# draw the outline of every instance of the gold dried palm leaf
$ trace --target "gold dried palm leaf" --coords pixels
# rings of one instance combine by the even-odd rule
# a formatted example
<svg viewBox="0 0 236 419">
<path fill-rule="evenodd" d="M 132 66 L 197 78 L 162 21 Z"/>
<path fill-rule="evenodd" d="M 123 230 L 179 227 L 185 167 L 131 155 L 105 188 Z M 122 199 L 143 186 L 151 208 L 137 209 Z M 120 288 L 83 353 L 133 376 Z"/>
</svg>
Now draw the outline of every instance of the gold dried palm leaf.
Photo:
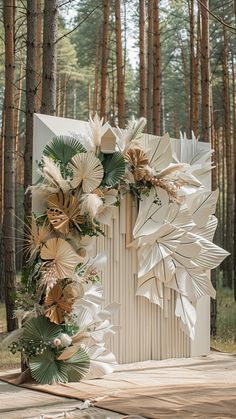
<svg viewBox="0 0 236 419">
<path fill-rule="evenodd" d="M 54 262 L 55 269 L 58 279 L 69 278 L 73 275 L 75 268 L 79 262 L 82 262 L 83 260 L 75 251 L 69 243 L 63 239 L 59 238 L 54 238 L 47 241 L 44 245 L 41 250 L 41 258 L 44 260 L 50 260 Z"/>
<path fill-rule="evenodd" d="M 50 226 L 45 223 L 41 226 L 38 225 L 35 217 L 32 217 L 31 222 L 31 226 L 26 225 L 26 242 L 25 246 L 26 252 L 29 256 L 28 261 L 32 261 L 36 255 L 37 252 L 42 244 L 44 243 L 51 237 L 52 233 Z"/>
<path fill-rule="evenodd" d="M 84 217 L 80 213 L 80 209 L 79 204 L 76 198 L 68 193 L 64 193 L 61 191 L 57 192 L 59 193 L 49 196 L 47 203 L 47 212 L 48 218 L 53 227 L 57 230 L 64 234 L 69 234 L 70 222 L 81 224 L 84 222 Z"/>
<path fill-rule="evenodd" d="M 93 152 L 89 152 L 85 153 L 80 153 L 73 157 L 70 164 L 73 171 L 73 179 L 71 183 L 74 189 L 81 185 L 84 192 L 88 193 L 91 192 L 99 186 L 103 178 L 104 172 L 103 167 L 99 159 L 95 156 Z"/>
<path fill-rule="evenodd" d="M 70 294 L 69 297 L 64 295 L 62 288 L 59 284 L 56 284 L 49 292 L 45 299 L 45 303 L 46 309 L 44 315 L 49 318 L 51 322 L 58 324 L 62 323 L 64 321 L 64 317 L 66 313 L 70 313 L 72 311 L 72 307 L 74 302 L 74 300 Z"/>
<path fill-rule="evenodd" d="M 135 168 L 141 168 L 145 167 L 148 163 L 149 160 L 147 155 L 146 154 L 141 148 L 137 147 L 130 147 L 127 151 L 125 155 L 125 158 L 130 164 L 132 166 Z"/>
</svg>

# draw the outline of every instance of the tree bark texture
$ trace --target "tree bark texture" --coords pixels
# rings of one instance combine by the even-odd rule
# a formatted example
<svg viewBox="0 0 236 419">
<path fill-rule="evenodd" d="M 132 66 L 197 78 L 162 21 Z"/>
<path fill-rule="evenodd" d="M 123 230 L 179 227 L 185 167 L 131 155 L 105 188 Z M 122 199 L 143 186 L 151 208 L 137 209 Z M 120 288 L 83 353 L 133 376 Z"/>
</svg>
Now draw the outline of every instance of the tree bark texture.
<svg viewBox="0 0 236 419">
<path fill-rule="evenodd" d="M 121 20 L 120 4 L 120 0 L 115 0 L 115 11 L 116 33 L 116 58 L 117 80 L 117 97 L 118 119 L 118 124 L 120 128 L 125 128 L 125 112 L 124 89 L 124 74 L 122 46 Z"/>
<path fill-rule="evenodd" d="M 4 156 L 4 218 L 3 222 L 4 252 L 5 298 L 6 308 L 7 328 L 8 332 L 14 330 L 16 326 L 16 321 L 13 317 L 14 305 L 13 295 L 15 291 L 16 272 L 15 269 L 15 144 L 14 121 L 14 78 L 15 74 L 14 51 L 14 9 L 15 5 L 13 0 L 4 0 L 3 4 L 4 10 L 5 49 L 5 115 Z"/>
<path fill-rule="evenodd" d="M 153 23 L 153 133 L 156 135 L 161 135 L 161 50 L 160 39 L 159 16 L 159 0 L 154 0 Z"/>
<path fill-rule="evenodd" d="M 140 66 L 139 70 L 140 80 L 140 85 L 139 108 L 139 112 L 140 116 L 145 117 L 147 116 L 146 97 L 146 92 L 147 88 L 146 83 L 146 51 L 145 32 L 146 34 L 145 27 L 146 10 L 145 7 L 145 0 L 139 0 L 139 52 Z"/>
<path fill-rule="evenodd" d="M 229 85 L 228 51 L 228 44 L 226 28 L 223 26 L 223 95 L 224 117 L 224 128 L 226 151 L 226 170 L 227 180 L 226 223 L 226 235 L 227 239 L 226 246 L 227 250 L 232 254 L 226 260 L 224 266 L 227 268 L 225 273 L 227 277 L 226 280 L 227 285 L 232 288 L 233 284 L 233 273 L 234 269 L 233 260 L 233 241 L 234 237 L 233 233 L 234 229 L 234 178 L 233 174 L 234 172 L 234 158 L 233 145 L 231 140 L 230 117 L 230 108 Z"/>
<path fill-rule="evenodd" d="M 110 1 L 108 0 L 103 0 L 103 31 L 102 48 L 102 52 L 101 75 L 101 98 L 100 113 L 100 117 L 104 117 L 106 120 L 107 98 L 107 66 L 109 54 L 109 23 L 110 5 Z"/>
<path fill-rule="evenodd" d="M 42 96 L 41 113 L 52 115 L 56 114 L 56 80 L 57 58 L 57 50 L 56 45 L 57 40 L 57 36 L 58 0 L 45 0 L 44 5 L 44 18 L 43 41 L 43 63 L 42 86 Z"/>
<path fill-rule="evenodd" d="M 202 78 L 202 135 L 201 140 L 207 142 L 211 142 L 211 127 L 210 104 L 210 82 L 211 84 L 210 75 L 209 47 L 209 17 L 207 9 L 209 8 L 209 0 L 202 0 L 202 4 L 206 7 L 201 6 L 201 19 L 202 23 L 201 28 L 201 64 L 202 70 L 201 68 Z"/>
<path fill-rule="evenodd" d="M 24 192 L 32 183 L 32 162 L 33 140 L 33 116 L 36 109 L 36 95 L 37 91 L 36 84 L 36 62 L 37 64 L 36 55 L 37 29 L 37 0 L 27 0 L 27 41 L 26 74 L 26 125 L 24 157 L 25 164 L 24 167 Z M 25 216 L 28 217 L 31 215 L 32 205 L 31 198 L 31 194 L 28 193 L 24 195 L 24 206 Z"/>
<path fill-rule="evenodd" d="M 147 62 L 147 129 L 148 133 L 153 133 L 153 12 L 154 0 L 149 0 L 148 3 L 148 39 Z"/>
</svg>

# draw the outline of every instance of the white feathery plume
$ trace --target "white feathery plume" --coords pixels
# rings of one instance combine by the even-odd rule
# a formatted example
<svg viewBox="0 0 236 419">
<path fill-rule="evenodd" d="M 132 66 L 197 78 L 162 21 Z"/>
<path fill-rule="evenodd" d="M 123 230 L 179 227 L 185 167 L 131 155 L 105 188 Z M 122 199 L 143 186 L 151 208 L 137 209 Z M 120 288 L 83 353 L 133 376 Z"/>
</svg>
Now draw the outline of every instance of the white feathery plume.
<svg viewBox="0 0 236 419">
<path fill-rule="evenodd" d="M 46 181 L 54 186 L 63 190 L 63 192 L 69 191 L 70 187 L 69 182 L 62 177 L 59 166 L 54 163 L 51 159 L 45 156 L 43 157 L 44 167 L 40 170 L 39 171 L 40 173 Z"/>
<path fill-rule="evenodd" d="M 100 147 L 101 143 L 101 138 L 103 133 L 102 129 L 103 123 L 103 118 L 100 119 L 97 112 L 93 118 L 90 115 L 89 119 L 89 122 L 92 135 L 93 142 L 96 147 Z"/>
<path fill-rule="evenodd" d="M 85 194 L 82 198 L 81 205 L 81 215 L 88 214 L 92 219 L 95 218 L 100 208 L 102 207 L 103 203 L 102 199 L 96 194 L 91 193 L 87 193 L 89 194 Z"/>
</svg>

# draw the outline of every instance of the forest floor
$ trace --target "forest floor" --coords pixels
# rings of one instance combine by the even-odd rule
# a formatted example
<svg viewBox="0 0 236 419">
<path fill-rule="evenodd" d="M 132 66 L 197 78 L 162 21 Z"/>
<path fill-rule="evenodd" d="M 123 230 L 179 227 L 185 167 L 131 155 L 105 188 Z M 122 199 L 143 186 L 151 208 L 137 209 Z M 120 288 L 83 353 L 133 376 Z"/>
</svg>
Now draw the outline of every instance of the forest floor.
<svg viewBox="0 0 236 419">
<path fill-rule="evenodd" d="M 217 350 L 224 352 L 236 353 L 236 302 L 234 301 L 233 294 L 232 290 L 221 288 L 217 292 L 217 336 L 211 339 L 211 347 Z M 20 354 L 15 355 L 11 354 L 7 347 L 1 347 L 1 342 L 6 335 L 6 327 L 5 308 L 4 304 L 0 304 L 0 369 L 5 370 L 10 368 L 19 367 L 20 363 Z"/>
</svg>

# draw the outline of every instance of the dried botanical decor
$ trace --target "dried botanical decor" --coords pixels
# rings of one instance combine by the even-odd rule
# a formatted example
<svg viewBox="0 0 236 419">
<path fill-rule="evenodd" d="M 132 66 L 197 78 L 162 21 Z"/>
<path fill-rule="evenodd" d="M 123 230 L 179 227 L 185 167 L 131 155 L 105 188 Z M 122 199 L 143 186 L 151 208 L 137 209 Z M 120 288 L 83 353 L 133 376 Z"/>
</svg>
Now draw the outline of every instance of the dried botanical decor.
<svg viewBox="0 0 236 419">
<path fill-rule="evenodd" d="M 33 216 L 28 235 L 27 249 L 29 256 L 28 263 L 23 274 L 23 285 L 18 291 L 16 315 L 22 327 L 7 338 L 12 352 L 21 351 L 33 378 L 39 383 L 50 384 L 57 382 L 79 381 L 84 377 L 100 376 L 113 370 L 116 358 L 105 348 L 104 337 L 114 332 L 109 318 L 109 311 L 116 309 L 116 304 L 101 310 L 103 288 L 99 281 L 99 270 L 102 262 L 107 262 L 103 254 L 91 259 L 89 251 L 93 237 L 103 233 L 102 225 L 110 223 L 114 209 L 127 192 L 132 193 L 139 211 L 133 231 L 133 241 L 130 245 L 137 249 L 139 267 L 137 294 L 163 307 L 163 291 L 165 287 L 176 290 L 176 316 L 180 317 L 189 335 L 193 337 L 196 318 L 195 306 L 197 299 L 204 295 L 215 296 L 206 270 L 216 267 L 228 254 L 212 243 L 213 234 L 216 227 L 216 220 L 213 215 L 217 198 L 217 192 L 208 191 L 200 181 L 201 170 L 211 169 L 204 160 L 195 158 L 195 163 L 177 162 L 173 160 L 169 136 L 150 138 L 147 145 L 142 134 L 145 124 L 144 117 L 137 121 L 132 120 L 127 130 L 115 131 L 96 116 L 90 122 L 91 137 L 86 140 L 86 148 L 78 139 L 57 137 L 46 146 L 43 157 L 39 163 L 40 181 L 29 189 L 35 200 L 40 195 L 44 209 L 43 213 Z"/>
</svg>

